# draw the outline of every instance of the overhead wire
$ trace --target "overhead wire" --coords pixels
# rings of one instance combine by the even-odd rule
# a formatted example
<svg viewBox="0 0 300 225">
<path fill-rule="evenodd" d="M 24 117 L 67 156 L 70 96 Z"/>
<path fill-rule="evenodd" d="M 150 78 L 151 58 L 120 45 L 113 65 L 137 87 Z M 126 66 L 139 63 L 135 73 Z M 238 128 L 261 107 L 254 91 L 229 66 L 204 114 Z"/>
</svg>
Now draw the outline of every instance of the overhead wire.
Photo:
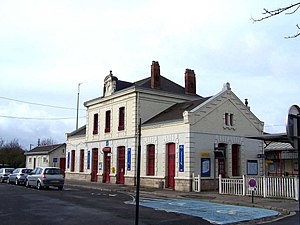
<svg viewBox="0 0 300 225">
<path fill-rule="evenodd" d="M 17 119 L 24 120 L 62 120 L 77 119 L 74 117 L 63 117 L 65 118 L 61 117 L 63 118 L 56 117 L 58 118 L 53 117 L 55 118 L 43 118 L 27 117 L 22 117 L 10 116 L 0 115 L 1 118 Z M 78 117 L 81 118 L 86 118 L 84 117 Z"/>
<path fill-rule="evenodd" d="M 78 110 L 75 108 L 68 107 L 58 106 L 46 104 L 39 103 L 26 101 L 16 99 L 0 96 L 0 99 L 4 99 L 6 100 L 13 101 L 21 103 L 25 103 L 27 104 L 40 106 L 44 107 L 48 107 L 52 108 L 70 110 Z M 0 115 L 1 118 L 15 119 L 26 120 L 62 120 L 77 119 L 74 117 L 53 117 L 47 118 L 29 117 L 9 116 L 5 115 Z M 84 109 L 77 109 L 79 110 L 84 111 L 86 110 Z M 82 118 L 86 118 L 84 117 L 79 117 Z"/>
<path fill-rule="evenodd" d="M 34 105 L 46 107 L 56 108 L 60 109 L 73 110 L 77 110 L 77 108 L 68 107 L 58 106 L 45 104 L 32 102 L 26 101 L 10 98 L 5 97 L 1 96 L 0 95 L 0 99 L 4 99 L 6 100 L 18 102 L 23 103 Z M 84 109 L 80 109 L 78 110 L 85 111 L 85 109 Z"/>
</svg>

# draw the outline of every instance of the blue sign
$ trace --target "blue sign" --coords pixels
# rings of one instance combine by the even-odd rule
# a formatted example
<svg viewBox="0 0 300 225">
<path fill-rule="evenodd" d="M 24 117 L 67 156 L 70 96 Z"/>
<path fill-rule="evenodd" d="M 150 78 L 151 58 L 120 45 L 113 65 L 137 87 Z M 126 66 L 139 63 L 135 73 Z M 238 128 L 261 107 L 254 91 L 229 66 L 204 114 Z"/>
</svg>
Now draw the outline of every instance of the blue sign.
<svg viewBox="0 0 300 225">
<path fill-rule="evenodd" d="M 107 139 L 106 141 L 106 147 L 110 146 L 109 145 L 109 141 Z"/>
<path fill-rule="evenodd" d="M 251 188 L 255 188 L 256 186 L 256 180 L 253 178 L 251 178 L 248 183 L 248 184 Z"/>
<path fill-rule="evenodd" d="M 67 166 L 67 168 L 70 168 L 70 152 L 68 152 Z"/>
<path fill-rule="evenodd" d="M 201 158 L 201 177 L 210 177 L 210 158 Z"/>
<path fill-rule="evenodd" d="M 130 171 L 131 169 L 131 148 L 128 148 L 127 153 L 127 171 Z"/>
<path fill-rule="evenodd" d="M 179 145 L 179 172 L 183 172 L 184 170 L 184 145 Z"/>
<path fill-rule="evenodd" d="M 58 162 L 58 158 L 53 158 L 53 163 L 57 163 Z"/>
<path fill-rule="evenodd" d="M 88 150 L 87 163 L 87 169 L 90 169 L 90 150 Z"/>
</svg>

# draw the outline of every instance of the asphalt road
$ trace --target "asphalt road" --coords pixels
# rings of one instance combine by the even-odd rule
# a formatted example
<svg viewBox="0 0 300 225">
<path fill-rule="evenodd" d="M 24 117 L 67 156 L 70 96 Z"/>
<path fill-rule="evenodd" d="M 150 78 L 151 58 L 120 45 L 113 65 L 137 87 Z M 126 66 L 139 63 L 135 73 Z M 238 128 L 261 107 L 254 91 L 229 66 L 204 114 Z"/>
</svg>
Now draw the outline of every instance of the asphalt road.
<svg viewBox="0 0 300 225">
<path fill-rule="evenodd" d="M 56 189 L 42 190 L 38 190 L 31 188 L 0 183 L 0 225 L 12 225 L 16 224 L 25 225 L 53 225 L 57 224 L 62 225 L 105 225 L 109 224 L 114 225 L 131 225 L 135 224 L 135 205 L 126 203 L 134 200 L 130 194 L 73 187 L 66 186 L 64 191 L 60 191 Z M 186 215 L 157 210 L 141 206 L 140 210 L 139 225 L 174 225 L 189 224 L 198 225 L 196 224 L 207 225 L 210 223 L 198 217 L 194 217 Z"/>
</svg>

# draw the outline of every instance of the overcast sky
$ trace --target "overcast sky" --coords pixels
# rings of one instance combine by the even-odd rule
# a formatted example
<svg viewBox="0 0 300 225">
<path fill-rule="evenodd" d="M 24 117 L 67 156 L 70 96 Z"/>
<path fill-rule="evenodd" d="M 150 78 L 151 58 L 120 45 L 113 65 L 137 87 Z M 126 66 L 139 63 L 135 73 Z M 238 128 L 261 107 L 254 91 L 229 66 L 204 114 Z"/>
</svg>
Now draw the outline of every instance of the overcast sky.
<svg viewBox="0 0 300 225">
<path fill-rule="evenodd" d="M 257 23 L 251 22 L 251 17 L 260 19 L 263 8 L 274 9 L 294 2 L 293 1 L 253 0 L 242 1 L 226 0 L 211 0 L 207 1 L 191 0 L 180 1 L 172 0 L 116 0 L 112 1 L 90 0 L 9 1 L 1 0 L 0 5 L 0 137 L 6 141 L 16 138 L 24 148 L 29 149 L 30 144 L 36 145 L 38 139 L 51 138 L 58 143 L 65 142 L 65 134 L 74 130 L 76 125 L 76 107 L 78 83 L 82 83 L 80 90 L 80 108 L 84 109 L 83 102 L 101 96 L 104 78 L 110 71 L 121 80 L 133 82 L 150 76 L 150 65 L 153 60 L 159 61 L 162 75 L 184 86 L 184 73 L 186 68 L 193 69 L 196 74 L 198 94 L 205 97 L 218 93 L 225 82 L 229 82 L 234 93 L 243 101 L 247 98 L 252 111 L 265 125 L 265 131 L 273 133 L 285 132 L 285 121 L 289 107 L 294 104 L 299 104 L 300 68 L 299 58 L 300 51 L 299 38 L 291 39 L 283 38 L 297 32 L 296 25 L 299 21 L 299 12 L 292 15 L 283 15 Z M 85 124 L 85 110 L 80 110 L 79 127 Z M 36 104 L 50 105 L 55 107 L 40 106 Z M 56 108 L 58 106 L 72 109 Z"/>
</svg>

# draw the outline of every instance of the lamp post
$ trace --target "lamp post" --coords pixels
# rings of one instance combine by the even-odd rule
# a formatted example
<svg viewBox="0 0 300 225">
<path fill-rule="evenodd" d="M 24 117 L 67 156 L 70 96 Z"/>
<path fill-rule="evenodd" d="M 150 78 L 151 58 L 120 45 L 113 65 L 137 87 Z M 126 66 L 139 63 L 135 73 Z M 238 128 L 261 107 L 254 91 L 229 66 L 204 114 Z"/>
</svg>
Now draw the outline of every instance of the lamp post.
<svg viewBox="0 0 300 225">
<path fill-rule="evenodd" d="M 76 125 L 76 131 L 78 128 L 78 123 L 79 109 L 79 99 L 80 89 L 80 85 L 83 83 L 78 83 L 78 87 L 77 102 L 77 110 Z"/>
</svg>

